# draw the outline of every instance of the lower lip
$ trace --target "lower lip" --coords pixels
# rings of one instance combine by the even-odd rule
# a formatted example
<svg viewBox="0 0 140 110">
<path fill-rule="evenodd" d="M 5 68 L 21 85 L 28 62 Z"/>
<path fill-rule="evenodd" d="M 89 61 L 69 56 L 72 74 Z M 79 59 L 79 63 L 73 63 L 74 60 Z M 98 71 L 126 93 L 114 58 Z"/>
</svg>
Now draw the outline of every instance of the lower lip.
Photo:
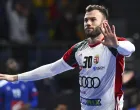
<svg viewBox="0 0 140 110">
<path fill-rule="evenodd" d="M 92 29 L 86 29 L 89 30 L 94 30 Z"/>
</svg>

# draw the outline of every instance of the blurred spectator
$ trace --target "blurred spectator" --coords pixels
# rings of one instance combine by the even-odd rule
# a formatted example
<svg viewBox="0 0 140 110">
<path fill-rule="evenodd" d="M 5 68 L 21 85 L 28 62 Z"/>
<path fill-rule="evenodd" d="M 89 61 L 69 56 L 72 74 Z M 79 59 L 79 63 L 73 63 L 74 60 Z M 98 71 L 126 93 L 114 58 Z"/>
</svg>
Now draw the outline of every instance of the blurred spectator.
<svg viewBox="0 0 140 110">
<path fill-rule="evenodd" d="M 43 84 L 45 87 L 43 88 L 47 90 L 45 91 L 48 91 L 54 95 L 55 95 L 55 96 L 59 94 L 60 90 L 59 86 L 56 82 L 56 79 L 53 77 L 49 77 L 51 78 L 47 78 L 43 80 Z"/>
<path fill-rule="evenodd" d="M 37 107 L 38 103 L 38 95 L 37 90 L 33 82 L 10 82 L 3 80 L 1 80 L 0 83 L 0 110 L 30 110 L 28 109 Z M 17 73 L 20 68 L 19 67 L 18 63 L 13 59 L 8 59 L 8 62 L 7 60 L 6 65 L 7 69 L 6 69 L 9 74 L 13 74 Z"/>
<path fill-rule="evenodd" d="M 59 16 L 59 11 L 57 7 L 56 1 L 54 0 L 33 0 L 35 14 L 37 22 L 37 26 L 36 37 L 37 43 L 43 44 L 47 44 L 45 43 L 51 40 L 53 40 L 55 31 L 54 28 L 55 30 L 55 26 L 57 22 L 57 20 Z"/>
<path fill-rule="evenodd" d="M 31 43 L 31 39 L 27 29 L 27 17 L 29 14 L 29 7 L 30 7 L 29 3 L 30 5 L 29 1 L 23 0 L 8 0 L 7 3 L 6 10 L 7 8 L 7 14 L 10 26 L 10 40 L 15 43 L 20 44 L 26 44 Z"/>
<path fill-rule="evenodd" d="M 125 71 L 125 73 L 123 75 L 123 82 L 124 96 L 124 110 L 139 110 L 138 107 L 139 109 L 140 99 L 140 91 L 137 85 L 137 81 L 136 79 L 135 72 L 131 70 L 132 71 L 128 70 L 130 71 Z"/>
<path fill-rule="evenodd" d="M 56 108 L 53 110 L 68 110 L 68 108 L 66 104 L 58 104 Z"/>
<path fill-rule="evenodd" d="M 78 37 L 76 37 L 76 21 L 73 13 L 71 9 L 69 8 L 71 7 L 67 7 L 64 12 L 59 21 L 59 22 L 56 27 L 55 38 L 53 39 L 57 40 L 66 41 L 72 40 L 70 41 L 74 40 L 78 40 Z"/>
<path fill-rule="evenodd" d="M 30 14 L 30 9 L 31 5 L 30 0 L 8 0 L 6 5 L 7 13 L 9 24 L 10 33 L 9 37 L 12 44 L 15 45 L 15 44 L 17 45 L 12 47 L 13 54 L 13 57 L 17 59 L 22 65 L 24 70 L 26 70 L 28 66 L 27 57 L 28 59 L 28 52 L 27 48 L 28 48 L 27 44 L 32 44 L 30 43 L 34 40 L 30 38 L 32 37 L 30 36 L 33 36 L 33 32 L 35 32 L 33 27 L 35 27 L 34 25 L 29 27 L 33 29 L 29 29 L 28 31 L 28 25 L 26 24 L 33 24 L 35 23 L 31 23 L 35 20 L 32 19 L 30 20 L 31 22 L 28 22 L 28 18 Z M 30 34 L 29 35 L 29 30 L 32 33 Z M 22 52 L 21 50 L 22 48 Z"/>
<path fill-rule="evenodd" d="M 6 41 L 7 42 L 9 40 L 8 35 L 9 35 L 8 32 L 9 34 L 8 29 L 8 22 L 5 8 L 6 0 L 0 0 L 0 42 Z"/>
</svg>

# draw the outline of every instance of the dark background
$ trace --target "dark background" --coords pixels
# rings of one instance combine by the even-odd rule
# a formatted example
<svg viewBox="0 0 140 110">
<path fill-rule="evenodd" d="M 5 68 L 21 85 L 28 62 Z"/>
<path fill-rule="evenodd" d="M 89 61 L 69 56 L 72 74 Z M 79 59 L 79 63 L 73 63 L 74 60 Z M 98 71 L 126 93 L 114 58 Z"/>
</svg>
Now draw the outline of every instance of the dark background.
<svg viewBox="0 0 140 110">
<path fill-rule="evenodd" d="M 84 39 L 83 26 L 83 19 L 85 11 L 85 7 L 90 4 L 96 4 L 105 5 L 108 9 L 110 14 L 109 23 L 116 25 L 116 32 L 118 36 L 126 37 L 134 43 L 136 47 L 136 52 L 130 58 L 126 58 L 126 70 L 131 70 L 135 72 L 134 82 L 130 83 L 131 87 L 125 86 L 129 89 L 136 88 L 136 92 L 131 94 L 139 94 L 139 89 L 140 85 L 139 82 L 139 78 L 140 66 L 139 68 L 140 60 L 140 30 L 139 26 L 140 26 L 140 0 L 37 0 L 31 0 L 33 1 L 28 0 L 27 2 L 31 2 L 30 11 L 30 16 L 28 16 L 28 26 L 27 26 L 29 34 L 33 38 L 31 43 L 23 45 L 16 43 L 12 42 L 9 37 L 9 25 L 5 7 L 6 3 L 6 0 L 0 0 L 0 66 L 0 72 L 5 72 L 4 66 L 7 59 L 13 57 L 13 53 L 15 58 L 21 63 L 22 67 L 21 72 L 27 71 L 35 68 L 44 64 L 47 64 L 55 61 L 62 57 L 63 54 L 74 44 Z M 78 69 L 73 70 L 75 71 L 70 71 L 56 76 L 49 80 L 45 80 L 35 81 L 37 87 L 39 91 L 39 104 L 38 106 L 39 110 L 53 110 L 56 104 L 61 103 L 66 103 L 70 110 L 80 110 L 78 76 Z M 131 104 L 131 97 L 130 93 L 129 95 L 125 96 L 126 103 L 125 108 L 127 109 L 132 107 L 136 107 L 139 103 L 139 98 L 135 104 Z M 50 83 L 44 83 L 48 81 Z"/>
</svg>

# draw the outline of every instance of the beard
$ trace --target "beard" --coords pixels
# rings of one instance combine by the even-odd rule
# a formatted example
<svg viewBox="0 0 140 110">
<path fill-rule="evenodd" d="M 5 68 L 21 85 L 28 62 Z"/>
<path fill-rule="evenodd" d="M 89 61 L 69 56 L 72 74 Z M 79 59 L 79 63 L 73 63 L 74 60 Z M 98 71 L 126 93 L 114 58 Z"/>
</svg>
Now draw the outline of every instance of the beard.
<svg viewBox="0 0 140 110">
<path fill-rule="evenodd" d="M 100 27 L 98 25 L 96 28 L 92 29 L 88 30 L 90 29 L 85 29 L 85 33 L 88 39 L 90 37 L 93 38 L 94 38 L 101 34 Z"/>
</svg>

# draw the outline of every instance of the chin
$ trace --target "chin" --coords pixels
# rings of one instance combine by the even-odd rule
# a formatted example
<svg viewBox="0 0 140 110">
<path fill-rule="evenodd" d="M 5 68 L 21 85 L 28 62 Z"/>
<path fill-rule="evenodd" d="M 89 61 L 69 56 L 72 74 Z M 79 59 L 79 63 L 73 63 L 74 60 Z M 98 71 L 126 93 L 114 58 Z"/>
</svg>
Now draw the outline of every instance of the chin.
<svg viewBox="0 0 140 110">
<path fill-rule="evenodd" d="M 102 33 L 86 33 L 87 38 L 90 38 L 88 37 L 93 38 L 94 38 L 100 35 Z"/>
<path fill-rule="evenodd" d="M 93 35 L 89 34 L 86 34 L 86 37 L 89 38 L 93 38 Z"/>
<path fill-rule="evenodd" d="M 93 32 L 85 32 L 86 36 L 89 37 L 93 36 L 94 35 Z"/>
</svg>

